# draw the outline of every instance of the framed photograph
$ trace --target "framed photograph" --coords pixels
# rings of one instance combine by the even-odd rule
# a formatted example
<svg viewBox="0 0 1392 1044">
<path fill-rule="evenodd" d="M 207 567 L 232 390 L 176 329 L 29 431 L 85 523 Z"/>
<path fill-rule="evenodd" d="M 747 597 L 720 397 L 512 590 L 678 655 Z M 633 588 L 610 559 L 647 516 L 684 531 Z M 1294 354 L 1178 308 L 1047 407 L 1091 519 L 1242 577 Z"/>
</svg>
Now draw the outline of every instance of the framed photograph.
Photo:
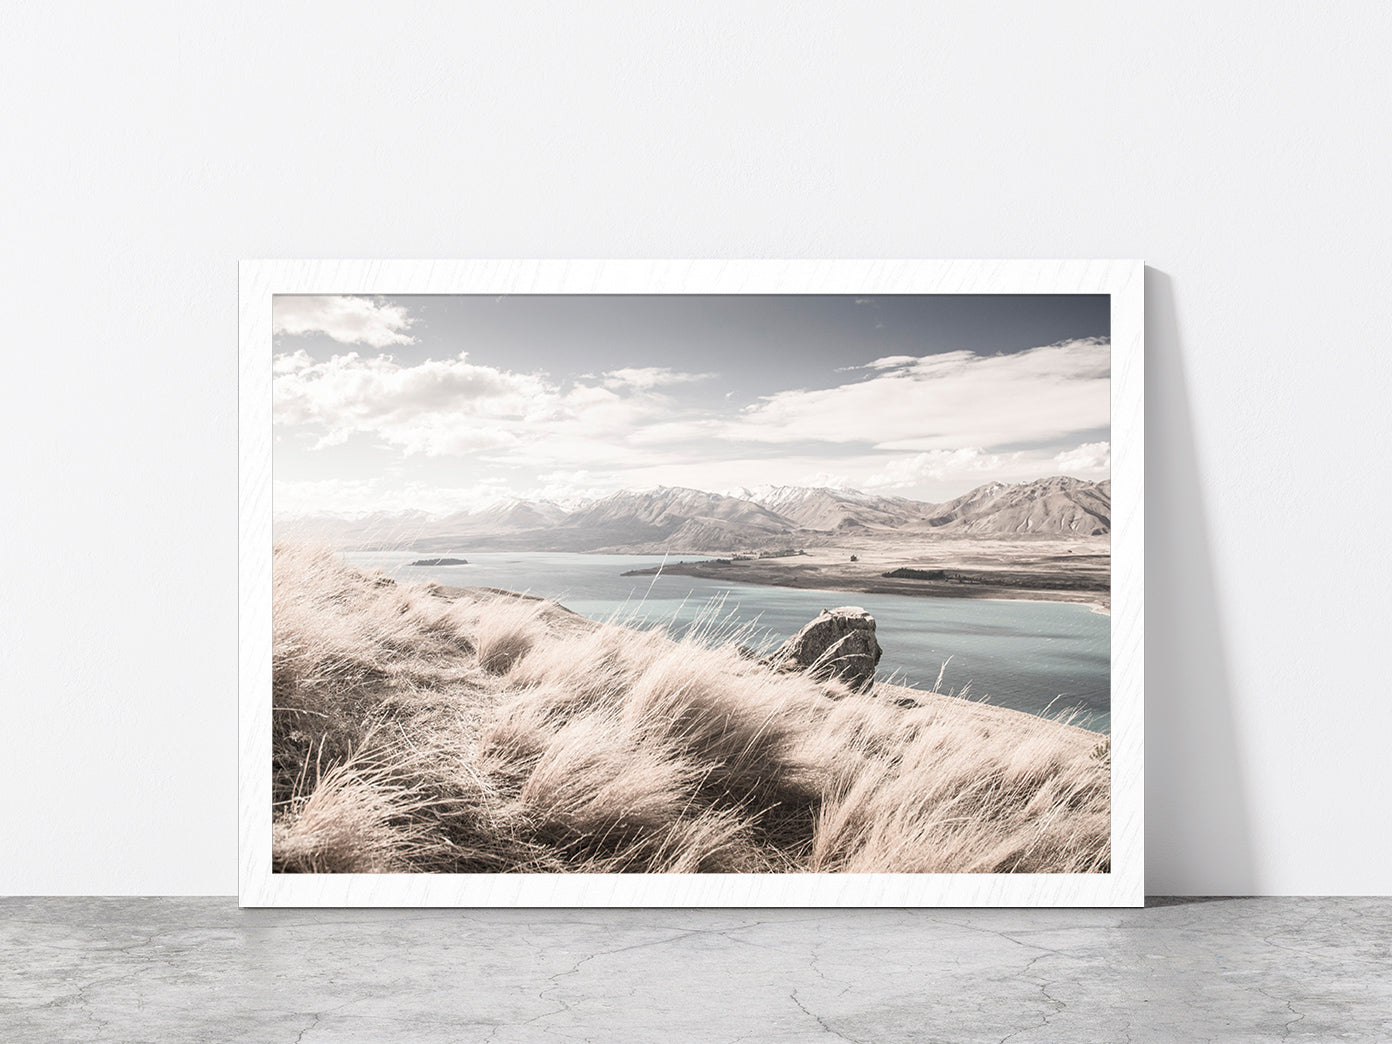
<svg viewBox="0 0 1392 1044">
<path fill-rule="evenodd" d="M 1143 264 L 1137 261 L 250 261 L 240 265 L 240 900 L 243 905 L 702 906 L 1140 905 L 1142 901 Z"/>
</svg>

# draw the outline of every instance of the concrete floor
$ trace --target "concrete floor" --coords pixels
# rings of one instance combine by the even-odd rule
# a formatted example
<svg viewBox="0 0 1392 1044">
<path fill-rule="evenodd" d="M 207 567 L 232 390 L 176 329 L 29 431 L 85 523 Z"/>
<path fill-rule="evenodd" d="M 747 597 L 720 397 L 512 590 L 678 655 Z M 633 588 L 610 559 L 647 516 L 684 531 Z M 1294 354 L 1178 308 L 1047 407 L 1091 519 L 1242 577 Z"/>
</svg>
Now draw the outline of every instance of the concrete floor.
<svg viewBox="0 0 1392 1044">
<path fill-rule="evenodd" d="M 408 1042 L 737 1042 L 1068 1042 L 1392 1041 L 1392 898 L 1158 900 L 1145 910 L 830 910 L 738 911 L 666 910 L 238 910 L 233 899 L 42 899 L 0 899 L 0 1041 L 29 1042 Z"/>
</svg>

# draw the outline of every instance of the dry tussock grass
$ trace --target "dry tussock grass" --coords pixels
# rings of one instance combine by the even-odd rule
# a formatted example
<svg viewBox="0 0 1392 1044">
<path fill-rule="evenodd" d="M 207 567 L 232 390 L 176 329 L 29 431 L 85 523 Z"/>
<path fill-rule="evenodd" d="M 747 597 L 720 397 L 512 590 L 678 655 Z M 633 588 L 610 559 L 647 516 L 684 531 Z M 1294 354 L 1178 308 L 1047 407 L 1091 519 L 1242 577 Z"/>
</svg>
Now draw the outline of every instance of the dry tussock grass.
<svg viewBox="0 0 1392 1044">
<path fill-rule="evenodd" d="M 1069 726 L 931 694 L 911 693 L 923 706 L 910 709 L 801 674 L 776 674 L 706 631 L 683 638 L 586 621 L 550 603 L 495 592 L 451 599 L 429 585 L 398 585 L 351 570 L 330 552 L 303 547 L 277 547 L 274 559 L 274 864 L 283 872 L 1104 872 L 1109 866 L 1109 759 L 1097 757 L 1098 736 Z"/>
</svg>

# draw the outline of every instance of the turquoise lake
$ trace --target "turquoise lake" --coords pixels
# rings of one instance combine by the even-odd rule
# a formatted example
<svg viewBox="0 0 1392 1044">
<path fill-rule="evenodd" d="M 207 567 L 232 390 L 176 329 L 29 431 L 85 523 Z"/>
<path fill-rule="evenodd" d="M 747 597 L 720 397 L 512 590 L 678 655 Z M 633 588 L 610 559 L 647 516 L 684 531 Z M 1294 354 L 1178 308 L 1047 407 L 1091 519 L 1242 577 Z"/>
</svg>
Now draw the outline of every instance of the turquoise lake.
<svg viewBox="0 0 1392 1044">
<path fill-rule="evenodd" d="M 427 555 L 416 552 L 348 552 L 345 557 L 356 566 L 380 569 L 402 582 L 432 581 L 451 586 L 492 586 L 544 596 L 592 619 L 615 618 L 632 626 L 669 626 L 679 634 L 695 620 L 719 620 L 722 630 L 735 631 L 746 646 L 771 647 L 791 636 L 825 607 L 860 605 L 874 615 L 883 652 L 879 677 L 918 688 L 931 689 L 943 669 L 941 689 L 992 704 L 1036 714 L 1076 711 L 1075 724 L 1101 732 L 1110 731 L 1110 618 L 1082 605 L 1045 602 L 932 598 L 776 588 L 673 575 L 624 577 L 622 572 L 662 564 L 662 556 L 503 552 L 465 553 L 469 565 L 424 567 L 409 564 Z"/>
</svg>

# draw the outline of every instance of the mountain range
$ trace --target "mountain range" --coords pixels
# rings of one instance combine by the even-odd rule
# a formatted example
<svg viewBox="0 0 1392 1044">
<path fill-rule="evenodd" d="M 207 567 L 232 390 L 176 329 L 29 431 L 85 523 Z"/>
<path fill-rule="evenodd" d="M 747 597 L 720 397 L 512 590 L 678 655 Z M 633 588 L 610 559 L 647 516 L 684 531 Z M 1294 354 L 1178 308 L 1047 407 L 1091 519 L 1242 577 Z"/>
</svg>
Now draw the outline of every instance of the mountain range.
<svg viewBox="0 0 1392 1044">
<path fill-rule="evenodd" d="M 549 501 L 509 500 L 476 511 L 431 518 L 422 512 L 380 513 L 355 519 L 318 515 L 276 520 L 276 539 L 314 539 L 353 549 L 401 548 L 422 551 L 610 551 L 618 553 L 714 553 L 836 543 L 841 540 L 899 536 L 1007 537 L 1034 536 L 1075 537 L 1102 536 L 1110 533 L 1110 483 L 1058 476 L 1014 484 L 990 483 L 941 504 L 825 487 L 772 486 L 717 493 L 679 487 L 620 492 L 567 509 Z"/>
</svg>

